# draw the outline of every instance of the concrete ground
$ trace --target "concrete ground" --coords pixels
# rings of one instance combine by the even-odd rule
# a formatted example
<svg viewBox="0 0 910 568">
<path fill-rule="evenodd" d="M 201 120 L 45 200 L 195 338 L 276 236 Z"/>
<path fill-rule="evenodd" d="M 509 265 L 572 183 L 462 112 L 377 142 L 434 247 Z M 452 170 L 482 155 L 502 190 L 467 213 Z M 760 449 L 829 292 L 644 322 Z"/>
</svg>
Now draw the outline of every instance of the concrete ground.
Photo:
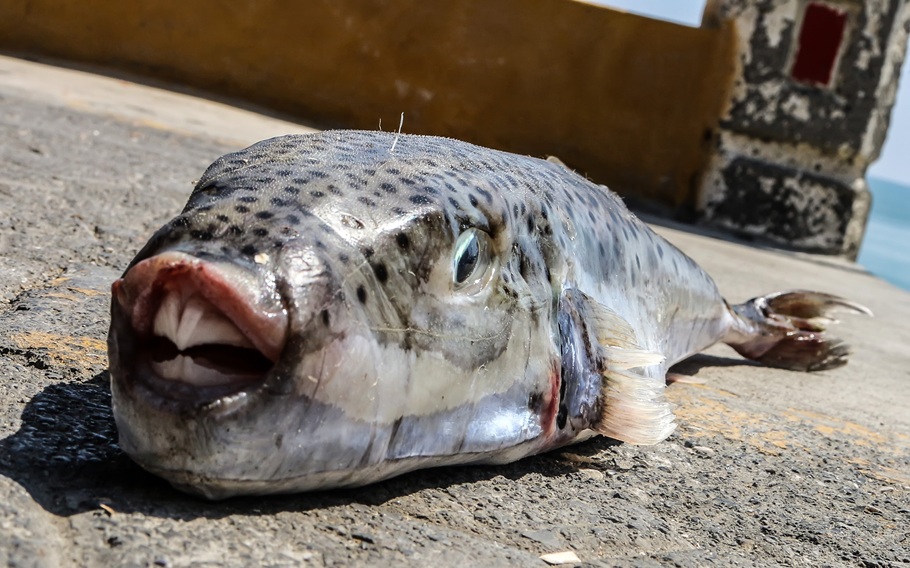
<svg viewBox="0 0 910 568">
<path fill-rule="evenodd" d="M 153 230 L 181 209 L 196 177 L 219 155 L 271 135 L 307 129 L 215 103 L 98 76 L 0 57 L 0 564 L 20 566 L 267 566 L 328 565 L 545 566 L 540 555 L 570 550 L 589 566 L 813 565 L 893 566 L 910 564 L 910 295 L 843 261 L 753 248 L 669 227 L 657 230 L 705 266 L 732 302 L 778 289 L 810 288 L 842 295 L 871 307 L 876 318 L 848 317 L 835 331 L 855 347 L 849 366 L 812 375 L 769 369 L 745 361 L 721 346 L 677 366 L 702 384 L 675 383 L 668 388 L 682 426 L 666 441 L 652 448 L 621 445 L 601 439 L 506 466 L 429 469 L 361 489 L 211 503 L 179 493 L 131 463 L 118 449 L 111 413 L 105 345 L 110 285 Z"/>
</svg>

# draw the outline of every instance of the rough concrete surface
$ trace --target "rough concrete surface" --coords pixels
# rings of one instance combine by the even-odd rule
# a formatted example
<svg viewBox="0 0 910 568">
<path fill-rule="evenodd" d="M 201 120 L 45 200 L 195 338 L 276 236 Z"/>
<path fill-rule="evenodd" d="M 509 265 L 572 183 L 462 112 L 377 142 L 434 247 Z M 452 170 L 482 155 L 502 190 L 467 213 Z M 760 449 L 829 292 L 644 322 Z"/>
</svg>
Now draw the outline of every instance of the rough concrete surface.
<svg viewBox="0 0 910 568">
<path fill-rule="evenodd" d="M 327 565 L 543 566 L 542 554 L 572 550 L 586 566 L 812 565 L 896 566 L 910 562 L 910 296 L 848 263 L 826 258 L 760 250 L 671 228 L 657 229 L 710 270 L 731 302 L 781 288 L 822 289 L 864 303 L 877 313 L 875 318 L 848 317 L 835 331 L 853 345 L 856 353 L 847 368 L 812 374 L 767 369 L 743 360 L 723 346 L 678 365 L 677 371 L 694 376 L 702 384 L 674 383 L 668 388 L 682 425 L 668 440 L 654 447 L 634 447 L 600 439 L 505 466 L 427 469 L 366 488 L 210 503 L 178 492 L 133 464 L 118 450 L 111 412 L 105 348 L 110 284 L 154 229 L 180 210 L 196 178 L 216 156 L 277 132 L 303 129 L 234 109 L 121 81 L 0 57 L 0 563 L 16 566 L 266 566 Z"/>
</svg>

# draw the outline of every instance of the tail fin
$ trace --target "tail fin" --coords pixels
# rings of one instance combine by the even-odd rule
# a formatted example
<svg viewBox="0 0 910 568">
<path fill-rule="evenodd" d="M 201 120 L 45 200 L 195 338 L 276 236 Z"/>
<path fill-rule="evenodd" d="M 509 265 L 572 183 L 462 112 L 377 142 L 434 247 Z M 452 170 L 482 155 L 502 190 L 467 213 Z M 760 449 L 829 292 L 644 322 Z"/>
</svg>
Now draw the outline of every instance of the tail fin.
<svg viewBox="0 0 910 568">
<path fill-rule="evenodd" d="M 738 321 L 725 341 L 745 357 L 769 366 L 802 371 L 813 371 L 829 369 L 845 365 L 850 352 L 849 347 L 842 340 L 825 334 L 827 325 L 838 322 L 830 314 L 840 311 L 865 314 L 871 316 L 872 312 L 863 306 L 836 296 L 817 292 L 797 290 L 777 293 L 755 298 L 731 308 Z"/>
</svg>

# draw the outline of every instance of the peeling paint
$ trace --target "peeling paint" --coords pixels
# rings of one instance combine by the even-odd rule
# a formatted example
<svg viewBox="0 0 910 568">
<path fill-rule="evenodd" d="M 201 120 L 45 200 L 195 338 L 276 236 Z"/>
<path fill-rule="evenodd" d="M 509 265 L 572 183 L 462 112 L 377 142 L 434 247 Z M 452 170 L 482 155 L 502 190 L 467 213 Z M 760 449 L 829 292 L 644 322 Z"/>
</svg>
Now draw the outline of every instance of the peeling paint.
<svg viewBox="0 0 910 568">
<path fill-rule="evenodd" d="M 783 102 L 781 106 L 784 111 L 798 120 L 805 121 L 803 122 L 809 121 L 811 117 L 810 110 L 810 102 L 807 96 L 791 93 L 789 97 Z"/>
<path fill-rule="evenodd" d="M 792 24 L 795 17 L 796 8 L 797 4 L 791 2 L 780 5 L 769 11 L 765 16 L 764 21 L 766 28 L 766 34 L 768 38 L 768 46 L 772 48 L 777 48 L 781 43 L 783 35 L 788 27 L 788 24 Z"/>
<path fill-rule="evenodd" d="M 858 250 L 869 205 L 868 186 L 863 181 L 868 165 L 878 156 L 885 137 L 910 23 L 910 5 L 903 0 L 841 1 L 812 0 L 847 16 L 834 25 L 845 26 L 828 37 L 841 39 L 834 59 L 821 59 L 832 66 L 813 72 L 811 67 L 800 71 L 800 82 L 791 77 L 808 0 L 720 0 L 719 15 L 733 20 L 740 34 L 737 75 L 717 138 L 717 152 L 703 178 L 697 209 L 705 223 L 802 250 L 853 257 Z M 825 77 L 832 73 L 829 85 L 811 83 L 817 77 Z M 813 26 L 824 25 L 825 20 L 815 20 Z"/>
<path fill-rule="evenodd" d="M 856 459 L 852 462 L 866 475 L 891 483 L 907 484 L 908 474 L 887 465 L 893 460 L 900 460 L 906 457 L 906 444 L 898 440 L 898 436 L 876 431 L 855 422 L 815 411 L 792 407 L 775 411 L 757 412 L 738 401 L 738 395 L 710 385 L 691 384 L 679 389 L 667 389 L 668 397 L 677 404 L 676 413 L 683 428 L 687 429 L 689 435 L 700 436 L 720 435 L 728 440 L 745 443 L 765 454 L 776 455 L 795 450 L 812 452 L 817 443 L 807 442 L 806 433 L 810 431 L 821 437 L 836 440 L 847 440 L 854 445 L 874 448 L 882 459 L 877 463 Z"/>
<path fill-rule="evenodd" d="M 45 350 L 49 358 L 57 364 L 66 365 L 74 365 L 81 368 L 101 364 L 107 364 L 107 346 L 106 342 L 87 336 L 70 336 L 34 331 L 11 334 L 8 339 L 17 348 L 23 350 Z"/>
</svg>

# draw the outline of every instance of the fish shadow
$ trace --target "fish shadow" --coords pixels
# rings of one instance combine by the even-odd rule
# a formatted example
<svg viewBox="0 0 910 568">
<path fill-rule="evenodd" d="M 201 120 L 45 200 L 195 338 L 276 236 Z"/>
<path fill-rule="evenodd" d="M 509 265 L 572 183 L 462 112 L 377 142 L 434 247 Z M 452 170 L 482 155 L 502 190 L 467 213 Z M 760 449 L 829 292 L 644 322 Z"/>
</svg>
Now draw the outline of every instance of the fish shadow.
<svg viewBox="0 0 910 568">
<path fill-rule="evenodd" d="M 64 382 L 48 386 L 29 400 L 21 414 L 21 425 L 16 433 L 0 440 L 0 473 L 20 484 L 40 506 L 51 513 L 64 516 L 98 508 L 100 502 L 106 503 L 124 494 L 124 490 L 135 483 L 154 487 L 155 481 L 127 458 L 116 444 L 117 435 L 111 409 L 108 373 L 104 371 L 85 382 Z"/>
<path fill-rule="evenodd" d="M 742 358 L 724 357 L 700 353 L 691 356 L 677 363 L 670 368 L 668 373 L 675 373 L 692 377 L 696 376 L 701 369 L 706 368 L 731 367 L 759 367 L 764 366 L 760 363 L 747 359 Z"/>
<path fill-rule="evenodd" d="M 498 477 L 516 480 L 532 475 L 559 477 L 578 472 L 578 464 L 560 458 L 558 452 L 534 456 L 506 465 L 470 465 L 422 469 L 364 487 L 336 489 L 289 495 L 240 497 L 213 502 L 177 491 L 165 481 L 148 473 L 127 457 L 117 445 L 117 432 L 112 413 L 109 374 L 105 371 L 84 382 L 67 382 L 49 385 L 29 400 L 22 413 L 20 430 L 0 441 L 0 474 L 13 480 L 26 490 L 37 504 L 52 514 L 65 517 L 91 511 L 134 513 L 173 519 L 219 518 L 235 514 L 272 514 L 285 511 L 305 511 L 355 503 L 377 505 L 421 491 L 482 482 Z M 572 454 L 594 456 L 621 443 L 607 438 L 596 438 L 572 448 Z"/>
</svg>

